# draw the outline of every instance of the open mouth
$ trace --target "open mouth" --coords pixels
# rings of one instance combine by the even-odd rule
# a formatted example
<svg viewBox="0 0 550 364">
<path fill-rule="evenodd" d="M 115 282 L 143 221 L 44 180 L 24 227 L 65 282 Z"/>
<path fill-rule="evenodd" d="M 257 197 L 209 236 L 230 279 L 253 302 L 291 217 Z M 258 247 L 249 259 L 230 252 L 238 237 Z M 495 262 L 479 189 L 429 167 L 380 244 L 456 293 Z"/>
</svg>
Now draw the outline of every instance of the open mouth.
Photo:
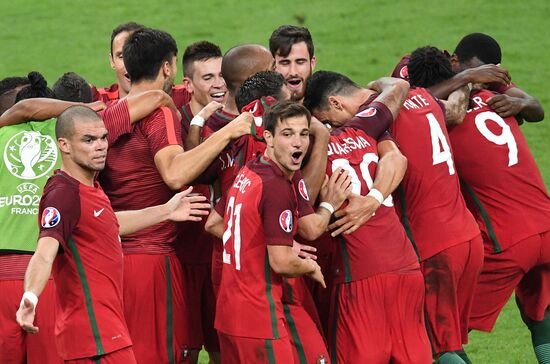
<svg viewBox="0 0 550 364">
<path fill-rule="evenodd" d="M 301 158 L 303 154 L 303 152 L 301 151 L 295 151 L 297 152 L 293 152 L 291 155 L 292 162 L 295 164 L 297 164 L 301 163 Z"/>
<path fill-rule="evenodd" d="M 130 82 L 130 78 L 128 73 L 127 73 L 123 76 L 128 80 L 126 81 Z"/>
<path fill-rule="evenodd" d="M 213 100 L 216 101 L 220 102 L 224 99 L 226 92 L 218 92 L 214 93 L 211 93 L 210 95 Z"/>
<path fill-rule="evenodd" d="M 289 79 L 287 82 L 288 86 L 291 88 L 299 88 L 302 84 L 302 80 L 300 79 Z"/>
</svg>

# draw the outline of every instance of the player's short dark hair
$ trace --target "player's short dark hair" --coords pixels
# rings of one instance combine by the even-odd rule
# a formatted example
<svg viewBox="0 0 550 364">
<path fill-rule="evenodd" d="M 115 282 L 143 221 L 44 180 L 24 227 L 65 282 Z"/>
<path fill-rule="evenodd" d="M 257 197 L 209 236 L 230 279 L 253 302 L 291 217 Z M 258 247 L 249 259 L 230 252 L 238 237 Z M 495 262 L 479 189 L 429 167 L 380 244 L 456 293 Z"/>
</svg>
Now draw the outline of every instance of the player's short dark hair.
<svg viewBox="0 0 550 364">
<path fill-rule="evenodd" d="M 485 64 L 497 64 L 501 63 L 501 48 L 496 40 L 488 35 L 481 33 L 471 33 L 460 40 L 454 52 L 458 58 L 459 62 L 466 62 L 476 57 Z"/>
<path fill-rule="evenodd" d="M 21 86 L 28 85 L 29 81 L 28 77 L 24 77 L 15 76 L 11 77 L 7 77 L 1 80 L 0 81 L 0 95 L 1 95 L 16 88 Z"/>
<path fill-rule="evenodd" d="M 412 52 L 408 64 L 408 68 L 409 82 L 412 86 L 423 87 L 427 88 L 453 77 L 454 74 L 452 68 L 450 60 L 447 54 L 435 47 L 429 46 L 421 47 Z"/>
<path fill-rule="evenodd" d="M 259 99 L 264 96 L 271 96 L 278 100 L 281 98 L 281 91 L 285 81 L 283 77 L 280 73 L 272 71 L 263 71 L 255 74 L 245 80 L 238 90 L 235 97 L 236 104 L 239 110 L 253 101 Z"/>
<path fill-rule="evenodd" d="M 342 74 L 330 71 L 316 71 L 307 81 L 303 104 L 310 111 L 326 109 L 328 105 L 328 97 L 338 95 L 348 95 L 360 88 L 356 83 L 346 76 Z"/>
<path fill-rule="evenodd" d="M 47 87 L 47 82 L 43 76 L 43 75 L 35 71 L 33 71 L 28 74 L 29 86 L 22 89 L 17 93 L 15 100 L 16 103 L 22 100 L 32 98 L 39 98 L 37 97 L 46 98 L 53 98 L 54 95 L 51 89 Z"/>
<path fill-rule="evenodd" d="M 95 121 L 102 120 L 100 116 L 94 111 L 90 108 L 86 106 L 80 105 L 76 105 L 68 108 L 64 111 L 58 116 L 56 124 L 55 129 L 56 138 L 70 138 L 74 133 L 74 125 L 76 120 L 83 121 Z"/>
<path fill-rule="evenodd" d="M 53 86 L 52 90 L 56 99 L 67 101 L 88 103 L 92 101 L 92 94 L 91 87 L 85 79 L 73 72 L 67 72 L 60 77 Z"/>
<path fill-rule="evenodd" d="M 177 55 L 177 46 L 175 41 L 169 33 L 156 29 L 145 28 L 136 31 L 130 35 L 123 48 L 123 59 L 128 75 L 133 83 L 145 80 L 153 81 L 156 78 L 163 63 L 166 61 L 171 64 L 173 57 Z"/>
<path fill-rule="evenodd" d="M 269 40 L 269 44 L 270 50 L 273 56 L 278 55 L 284 57 L 288 56 L 293 45 L 301 42 L 305 42 L 307 46 L 310 59 L 314 56 L 314 47 L 312 37 L 308 29 L 304 27 L 289 25 L 282 25 L 273 32 Z"/>
<path fill-rule="evenodd" d="M 123 32 L 127 32 L 131 34 L 132 33 L 138 30 L 143 29 L 146 27 L 136 22 L 128 22 L 119 25 L 115 28 L 113 30 L 111 34 L 111 41 L 110 43 L 111 55 L 113 51 L 113 42 L 115 37 L 119 34 Z"/>
<path fill-rule="evenodd" d="M 277 124 L 288 118 L 295 117 L 304 116 L 307 118 L 308 126 L 309 127 L 311 119 L 311 115 L 309 111 L 302 105 L 293 101 L 286 100 L 277 103 L 268 108 L 266 112 L 263 117 L 263 125 L 264 129 L 274 134 Z"/>
<path fill-rule="evenodd" d="M 221 58 L 222 54 L 221 49 L 216 45 L 210 42 L 206 41 L 200 41 L 192 44 L 187 47 L 184 52 L 182 59 L 182 64 L 183 68 L 184 76 L 188 76 L 192 77 L 193 69 L 193 63 L 197 61 L 205 61 L 212 58 Z"/>
</svg>

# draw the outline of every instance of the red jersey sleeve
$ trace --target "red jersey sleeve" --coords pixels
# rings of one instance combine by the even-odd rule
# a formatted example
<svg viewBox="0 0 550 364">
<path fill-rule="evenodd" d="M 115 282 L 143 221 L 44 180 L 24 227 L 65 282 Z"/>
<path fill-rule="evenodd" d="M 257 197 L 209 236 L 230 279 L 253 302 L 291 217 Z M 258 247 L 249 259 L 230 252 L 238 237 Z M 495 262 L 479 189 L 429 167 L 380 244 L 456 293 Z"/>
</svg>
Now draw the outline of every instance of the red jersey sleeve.
<svg viewBox="0 0 550 364">
<path fill-rule="evenodd" d="M 487 89 L 496 93 L 503 94 L 509 89 L 517 87 L 516 85 L 512 83 L 508 84 L 498 83 L 499 82 L 495 82 L 487 85 Z"/>
<path fill-rule="evenodd" d="M 264 186 L 260 210 L 262 222 L 264 229 L 265 240 L 267 245 L 282 245 L 293 246 L 294 229 L 296 214 L 296 206 L 291 199 L 285 197 L 289 187 L 287 181 L 280 179 L 273 179 L 269 184 Z"/>
<path fill-rule="evenodd" d="M 132 128 L 127 100 L 121 100 L 121 101 L 113 103 L 104 110 L 99 113 L 100 116 L 103 120 L 108 131 L 108 139 L 109 145 L 112 145 L 120 136 L 131 132 Z"/>
<path fill-rule="evenodd" d="M 46 237 L 51 237 L 55 239 L 61 244 L 64 249 L 68 247 L 67 242 L 78 222 L 80 218 L 80 200 L 79 193 L 77 188 L 65 188 L 59 186 L 44 193 L 41 199 L 39 207 L 39 214 L 40 218 L 39 225 L 39 238 Z"/>
<path fill-rule="evenodd" d="M 312 207 L 307 188 L 306 184 L 302 176 L 300 171 L 297 171 L 294 175 L 293 179 L 293 183 L 296 194 L 298 205 L 298 215 L 300 218 L 314 213 L 313 207 Z"/>
<path fill-rule="evenodd" d="M 154 156 L 159 151 L 165 147 L 171 145 L 183 145 L 181 138 L 181 124 L 175 112 L 171 108 L 165 107 L 161 107 L 146 119 L 140 122 L 140 126 L 148 142 L 151 153 Z"/>
<path fill-rule="evenodd" d="M 376 140 L 389 128 L 393 121 L 393 115 L 386 105 L 377 101 L 373 101 L 372 103 L 364 105 L 360 108 L 363 109 L 353 117 L 344 127 L 349 128 L 353 128 L 361 130 Z"/>
</svg>

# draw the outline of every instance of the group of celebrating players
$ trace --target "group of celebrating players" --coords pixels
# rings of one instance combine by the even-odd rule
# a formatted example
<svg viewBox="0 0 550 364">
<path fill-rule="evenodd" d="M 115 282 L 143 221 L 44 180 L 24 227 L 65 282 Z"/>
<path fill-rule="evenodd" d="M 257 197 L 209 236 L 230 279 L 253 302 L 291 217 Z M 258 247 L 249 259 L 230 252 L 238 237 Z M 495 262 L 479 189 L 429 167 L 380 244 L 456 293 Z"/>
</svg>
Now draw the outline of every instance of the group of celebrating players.
<svg viewBox="0 0 550 364">
<path fill-rule="evenodd" d="M 0 144 L 5 151 L 1 169 L 3 232 L 0 242 L 0 363 L 196 363 L 203 345 L 213 363 L 472 363 L 463 349 L 471 329 L 491 331 L 500 312 L 514 291 L 520 314 L 530 332 L 538 363 L 550 363 L 550 197 L 520 128 L 523 121 L 538 122 L 545 116 L 541 103 L 514 84 L 502 66 L 500 45 L 488 35 L 476 33 L 463 37 L 452 54 L 427 45 L 402 58 L 389 77 L 382 77 L 363 88 L 339 72 L 314 71 L 316 61 L 311 33 L 304 27 L 282 25 L 271 34 L 268 48 L 253 44 L 237 45 L 223 54 L 217 45 L 204 40 L 187 46 L 183 54 L 183 83 L 175 85 L 178 47 L 169 33 L 128 22 L 112 30 L 110 62 L 118 81 L 110 87 L 96 88 L 74 73 L 65 73 L 50 90 L 40 73 L 0 80 Z M 35 210 L 15 207 L 29 192 L 43 194 Z M 21 194 L 8 198 L 11 188 Z"/>
</svg>

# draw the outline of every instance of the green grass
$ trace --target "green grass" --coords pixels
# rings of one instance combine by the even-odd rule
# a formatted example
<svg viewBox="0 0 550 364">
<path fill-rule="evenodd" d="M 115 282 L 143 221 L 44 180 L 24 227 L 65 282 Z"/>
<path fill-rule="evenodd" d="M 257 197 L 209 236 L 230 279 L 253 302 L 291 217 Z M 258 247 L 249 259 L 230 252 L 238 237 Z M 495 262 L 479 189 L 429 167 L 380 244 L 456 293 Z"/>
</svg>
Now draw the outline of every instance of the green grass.
<svg viewBox="0 0 550 364">
<path fill-rule="evenodd" d="M 234 0 L 133 2 L 83 1 L 26 0 L 16 1 L 1 0 L 2 30 L 0 34 L 0 78 L 10 75 L 23 75 L 32 70 L 41 71 L 51 83 L 65 71 L 75 71 L 97 86 L 112 84 L 114 78 L 108 63 L 110 31 L 117 24 L 131 20 L 169 31 L 178 42 L 181 54 L 186 45 L 194 41 L 205 39 L 218 43 L 224 51 L 236 44 L 253 42 L 266 45 L 272 30 L 281 24 L 303 22 L 311 31 L 315 40 L 318 69 L 329 69 L 344 72 L 361 84 L 389 73 L 402 55 L 420 46 L 429 44 L 452 50 L 462 35 L 476 31 L 488 32 L 499 41 L 503 49 L 503 66 L 509 69 L 516 84 L 539 99 L 547 110 L 550 105 L 550 95 L 546 88 L 550 75 L 550 39 L 547 35 L 550 6 L 546 0 L 526 1 L 426 1 L 422 2 L 375 0 L 365 1 L 256 1 L 252 3 Z M 527 331 L 522 325 L 514 305 L 508 304 L 503 312 L 492 335 L 474 333 L 467 349 L 476 363 L 535 363 Z M 546 146 L 550 136 L 550 127 L 544 122 L 522 126 L 547 185 L 550 180 L 550 153 Z"/>
</svg>

